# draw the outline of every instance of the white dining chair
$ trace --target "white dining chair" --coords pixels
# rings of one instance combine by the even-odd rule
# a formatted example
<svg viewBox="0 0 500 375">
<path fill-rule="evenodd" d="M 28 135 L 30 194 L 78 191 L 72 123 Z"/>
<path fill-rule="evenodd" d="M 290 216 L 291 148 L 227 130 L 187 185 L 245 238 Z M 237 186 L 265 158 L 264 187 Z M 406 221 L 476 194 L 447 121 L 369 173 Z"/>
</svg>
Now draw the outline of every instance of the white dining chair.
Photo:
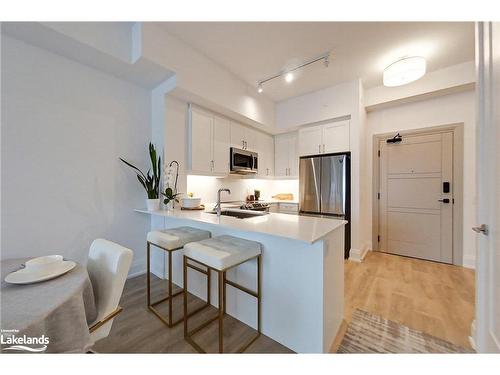
<svg viewBox="0 0 500 375">
<path fill-rule="evenodd" d="M 122 310 L 119 303 L 127 276 L 130 268 L 133 256 L 133 251 L 125 247 L 104 239 L 95 239 L 91 245 L 89 252 L 87 268 L 93 288 L 97 311 L 97 319 L 90 325 L 89 330 L 94 343 L 108 336 L 114 319 Z"/>
</svg>

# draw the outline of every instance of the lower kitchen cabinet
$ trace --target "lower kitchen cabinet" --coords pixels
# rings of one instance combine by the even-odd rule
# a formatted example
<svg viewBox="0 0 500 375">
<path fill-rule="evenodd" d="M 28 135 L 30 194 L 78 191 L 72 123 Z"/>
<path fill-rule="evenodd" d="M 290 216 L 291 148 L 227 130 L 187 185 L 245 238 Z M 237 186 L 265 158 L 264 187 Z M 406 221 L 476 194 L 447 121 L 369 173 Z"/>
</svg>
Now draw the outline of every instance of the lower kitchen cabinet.
<svg viewBox="0 0 500 375">
<path fill-rule="evenodd" d="M 275 213 L 297 214 L 298 214 L 298 203 L 282 202 L 274 202 L 270 204 L 270 212 Z"/>
</svg>

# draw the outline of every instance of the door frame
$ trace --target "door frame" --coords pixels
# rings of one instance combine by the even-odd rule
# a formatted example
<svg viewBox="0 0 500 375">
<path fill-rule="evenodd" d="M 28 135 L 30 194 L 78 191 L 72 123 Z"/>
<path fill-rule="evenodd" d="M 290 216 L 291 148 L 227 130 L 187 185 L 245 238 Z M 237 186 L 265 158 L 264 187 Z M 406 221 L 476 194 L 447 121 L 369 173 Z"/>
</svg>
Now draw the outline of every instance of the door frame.
<svg viewBox="0 0 500 375">
<path fill-rule="evenodd" d="M 453 191 L 454 195 L 453 212 L 453 265 L 463 266 L 463 151 L 463 143 L 464 123 L 453 123 L 444 125 L 422 128 L 403 130 L 399 131 L 401 137 L 407 136 L 435 134 L 449 132 L 453 132 Z M 379 146 L 380 141 L 393 137 L 398 131 L 399 130 L 376 134 L 373 135 L 372 172 L 372 250 L 378 251 L 379 219 L 379 202 L 378 195 L 380 187 Z"/>
</svg>

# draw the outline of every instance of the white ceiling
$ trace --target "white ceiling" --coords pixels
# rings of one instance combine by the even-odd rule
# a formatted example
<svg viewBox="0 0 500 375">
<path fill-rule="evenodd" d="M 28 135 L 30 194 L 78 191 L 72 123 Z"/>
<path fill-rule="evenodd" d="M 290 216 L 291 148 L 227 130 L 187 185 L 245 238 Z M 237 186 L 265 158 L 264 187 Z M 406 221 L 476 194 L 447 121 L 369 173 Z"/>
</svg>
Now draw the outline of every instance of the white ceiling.
<svg viewBox="0 0 500 375">
<path fill-rule="evenodd" d="M 474 23 L 468 22 L 281 22 L 164 22 L 164 27 L 172 34 L 226 68 L 251 86 L 256 87 L 258 81 L 299 63 L 328 51 L 332 52 L 330 65 L 326 70 L 320 62 L 299 71 L 295 80 L 289 85 L 279 78 L 264 85 L 264 94 L 274 101 L 278 101 L 333 85 L 360 77 L 366 88 L 381 85 L 383 68 L 399 58 L 409 55 L 419 55 L 427 58 L 429 72 L 448 66 L 474 59 Z"/>
</svg>

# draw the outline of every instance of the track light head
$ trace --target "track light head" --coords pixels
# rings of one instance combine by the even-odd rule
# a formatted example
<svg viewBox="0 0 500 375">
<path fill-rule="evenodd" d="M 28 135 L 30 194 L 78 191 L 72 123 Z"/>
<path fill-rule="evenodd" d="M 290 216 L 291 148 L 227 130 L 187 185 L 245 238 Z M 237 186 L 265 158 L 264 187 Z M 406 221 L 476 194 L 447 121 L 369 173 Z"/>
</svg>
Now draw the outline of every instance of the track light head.
<svg viewBox="0 0 500 375">
<path fill-rule="evenodd" d="M 326 56 L 324 60 L 324 64 L 325 68 L 328 68 L 329 64 L 329 56 Z"/>
</svg>

